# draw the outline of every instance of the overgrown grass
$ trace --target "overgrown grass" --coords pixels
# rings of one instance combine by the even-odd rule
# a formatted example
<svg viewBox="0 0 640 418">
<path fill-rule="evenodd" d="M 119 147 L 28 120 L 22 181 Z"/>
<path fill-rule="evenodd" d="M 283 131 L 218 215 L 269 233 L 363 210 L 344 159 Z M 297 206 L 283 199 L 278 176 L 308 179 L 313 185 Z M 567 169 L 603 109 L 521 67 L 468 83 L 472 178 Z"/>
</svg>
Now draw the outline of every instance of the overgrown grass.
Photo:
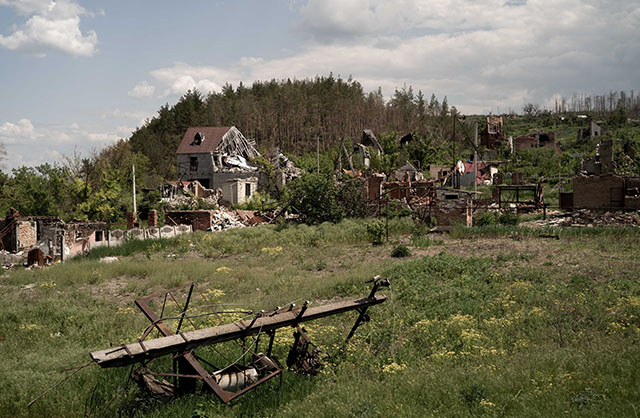
<svg viewBox="0 0 640 418">
<path fill-rule="evenodd" d="M 132 416 L 137 417 L 310 416 L 492 416 L 588 416 L 633 416 L 640 406 L 638 361 L 640 357 L 640 270 L 636 262 L 640 253 L 638 233 L 614 229 L 555 229 L 561 240 L 539 239 L 537 233 L 522 227 L 497 227 L 457 229 L 436 246 L 411 245 L 426 236 L 407 219 L 389 222 L 394 245 L 371 246 L 364 221 L 352 221 L 315 227 L 293 226 L 277 231 L 271 226 L 207 234 L 185 235 L 150 248 L 133 242 L 118 262 L 107 264 L 86 258 L 45 269 L 14 271 L 0 275 L 0 288 L 4 296 L 0 311 L 0 416 Z M 309 336 L 329 356 L 321 373 L 312 379 L 285 371 L 281 389 L 271 382 L 225 406 L 213 395 L 190 395 L 168 401 L 149 399 L 127 381 L 128 369 L 87 368 L 28 408 L 25 404 L 63 377 L 49 371 L 86 363 L 90 351 L 136 340 L 149 322 L 133 308 L 133 297 L 195 281 L 213 304 L 241 309 L 269 309 L 301 298 L 318 302 L 337 297 L 359 297 L 369 290 L 364 281 L 378 273 L 392 280 L 386 302 L 369 310 L 371 322 L 362 326 L 348 346 L 342 342 L 356 315 L 344 314 L 307 324 Z M 278 331 L 274 355 L 283 362 L 293 335 L 288 328 Z M 399 242 L 430 255 L 393 260 L 389 252 Z M 198 352 L 216 364 L 225 364 L 211 349 Z M 242 350 L 232 345 L 220 347 L 224 354 L 237 357 Z M 467 238 L 482 238 L 483 245 L 496 244 L 487 250 Z M 216 323 L 216 318 L 204 317 L 199 325 Z M 525 242 L 512 247 L 516 235 Z"/>
<path fill-rule="evenodd" d="M 586 227 L 548 227 L 538 228 L 508 225 L 499 225 L 492 224 L 488 225 L 469 227 L 458 225 L 453 227 L 451 233 L 451 237 L 458 238 L 490 237 L 494 238 L 505 237 L 518 237 L 523 238 L 551 236 L 565 237 L 594 236 L 631 237 L 640 235 L 640 228 L 626 227 L 610 227 L 606 226 Z"/>
</svg>

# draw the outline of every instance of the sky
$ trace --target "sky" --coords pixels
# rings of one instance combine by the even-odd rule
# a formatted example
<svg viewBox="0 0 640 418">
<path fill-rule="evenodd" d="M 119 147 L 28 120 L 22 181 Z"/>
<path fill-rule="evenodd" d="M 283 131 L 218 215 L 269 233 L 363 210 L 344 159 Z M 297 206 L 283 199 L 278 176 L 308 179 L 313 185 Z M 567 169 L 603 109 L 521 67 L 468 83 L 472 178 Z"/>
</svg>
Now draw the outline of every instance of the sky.
<svg viewBox="0 0 640 418">
<path fill-rule="evenodd" d="M 640 0 L 217 0 L 154 1 L 26 0 L 0 0 L 0 139 L 9 154 L 3 170 L 62 161 L 63 156 L 86 155 L 129 135 L 165 103 L 174 104 L 188 89 L 197 88 L 202 92 L 217 91 L 226 83 L 249 85 L 256 80 L 314 77 L 331 73 L 359 81 L 368 92 L 380 87 L 387 98 L 404 85 L 443 98 L 464 113 L 519 112 L 525 102 L 550 106 L 558 96 L 640 90 Z"/>
</svg>

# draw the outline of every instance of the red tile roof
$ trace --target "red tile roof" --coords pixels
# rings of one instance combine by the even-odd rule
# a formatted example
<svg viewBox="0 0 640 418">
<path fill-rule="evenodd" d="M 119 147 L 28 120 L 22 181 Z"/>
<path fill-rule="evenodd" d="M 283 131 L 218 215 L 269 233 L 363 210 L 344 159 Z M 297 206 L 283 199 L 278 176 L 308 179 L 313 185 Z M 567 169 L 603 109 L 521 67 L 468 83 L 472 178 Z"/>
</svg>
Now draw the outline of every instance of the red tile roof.
<svg viewBox="0 0 640 418">
<path fill-rule="evenodd" d="M 230 127 L 189 127 L 186 132 L 176 152 L 178 154 L 206 153 L 210 153 L 216 149 L 220 144 L 224 135 L 232 128 Z M 204 141 L 199 145 L 193 145 L 195 136 L 199 132 L 204 135 Z"/>
</svg>

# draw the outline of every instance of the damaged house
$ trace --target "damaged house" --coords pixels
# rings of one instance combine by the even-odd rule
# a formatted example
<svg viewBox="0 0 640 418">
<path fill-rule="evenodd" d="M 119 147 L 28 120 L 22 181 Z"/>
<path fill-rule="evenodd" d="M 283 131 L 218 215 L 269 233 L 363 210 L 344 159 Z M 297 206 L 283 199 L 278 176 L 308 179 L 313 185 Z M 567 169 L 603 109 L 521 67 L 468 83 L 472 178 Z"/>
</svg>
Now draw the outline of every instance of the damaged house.
<svg viewBox="0 0 640 418">
<path fill-rule="evenodd" d="M 503 118 L 500 116 L 488 116 L 486 126 L 479 134 L 480 140 L 480 144 L 485 147 L 489 149 L 496 149 L 505 139 L 505 135 L 503 129 Z"/>
<path fill-rule="evenodd" d="M 290 181 L 298 177 L 302 174 L 302 170 L 296 166 L 290 159 L 281 152 L 279 148 L 275 148 L 272 152 L 272 156 L 270 161 L 274 168 L 276 177 L 276 182 L 275 186 L 278 191 L 282 191 L 285 185 Z"/>
<path fill-rule="evenodd" d="M 0 230 L 2 250 L 12 253 L 38 248 L 43 254 L 54 259 L 63 260 L 87 252 L 92 248 L 104 245 L 108 245 L 109 233 L 108 225 L 103 222 L 80 221 L 76 220 L 66 223 L 56 216 L 20 216 L 16 210 L 10 210 L 4 219 L 0 221 Z"/>
<path fill-rule="evenodd" d="M 577 141 L 597 139 L 604 134 L 601 127 L 597 122 L 591 121 L 588 128 L 579 128 L 577 132 Z"/>
<path fill-rule="evenodd" d="M 248 161 L 252 158 L 261 156 L 255 147 L 255 141 L 246 139 L 235 126 L 229 127 L 189 127 L 186 132 L 176 152 L 178 176 L 180 180 L 197 181 L 206 189 L 222 189 L 222 203 L 231 204 L 243 203 L 258 190 L 258 169 L 250 165 Z"/>
<path fill-rule="evenodd" d="M 520 136 L 513 140 L 513 150 L 518 151 L 533 148 L 549 148 L 554 149 L 558 153 L 560 152 L 560 148 L 556 141 L 556 137 L 555 132 L 541 132 L 537 132 Z"/>
</svg>

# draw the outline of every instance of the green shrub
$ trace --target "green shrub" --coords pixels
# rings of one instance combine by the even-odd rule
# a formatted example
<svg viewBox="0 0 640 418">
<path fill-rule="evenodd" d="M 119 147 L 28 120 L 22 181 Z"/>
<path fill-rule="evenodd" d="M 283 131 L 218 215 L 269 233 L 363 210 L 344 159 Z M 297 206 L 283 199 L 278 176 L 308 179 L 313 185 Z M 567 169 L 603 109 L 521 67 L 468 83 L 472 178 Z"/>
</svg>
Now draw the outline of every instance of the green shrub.
<svg viewBox="0 0 640 418">
<path fill-rule="evenodd" d="M 245 210 L 256 210 L 265 211 L 272 210 L 276 209 L 277 205 L 277 201 L 271 198 L 267 192 L 256 192 L 246 201 L 242 204 L 234 205 L 234 208 Z"/>
<path fill-rule="evenodd" d="M 510 225 L 514 226 L 518 224 L 519 222 L 519 218 L 517 214 L 516 213 L 508 212 L 503 212 L 498 218 L 498 222 L 503 225 Z"/>
<path fill-rule="evenodd" d="M 430 240 L 428 236 L 426 236 L 427 231 L 424 225 L 420 224 L 416 224 L 414 228 L 413 233 L 411 239 L 411 244 L 415 247 L 429 247 L 431 244 Z"/>
<path fill-rule="evenodd" d="M 292 205 L 299 213 L 302 221 L 308 224 L 319 224 L 326 221 L 335 223 L 340 221 L 344 216 L 343 210 L 337 200 L 338 190 L 334 180 L 330 175 L 311 173 L 305 173 L 300 177 L 292 181 L 290 185 L 291 201 Z"/>
<path fill-rule="evenodd" d="M 491 212 L 485 212 L 481 214 L 476 216 L 473 221 L 473 225 L 475 226 L 479 226 L 494 225 L 497 223 L 497 217 L 495 213 Z"/>
<path fill-rule="evenodd" d="M 375 220 L 368 223 L 366 227 L 368 236 L 371 242 L 375 245 L 379 245 L 383 243 L 383 239 L 385 232 L 385 225 L 383 221 L 379 220 Z"/>
<path fill-rule="evenodd" d="M 387 207 L 383 207 L 380 213 L 383 217 L 388 215 L 389 218 L 403 217 L 407 217 L 413 215 L 413 211 L 405 206 L 401 201 L 397 200 L 391 200 L 388 205 L 388 210 Z"/>
<path fill-rule="evenodd" d="M 396 258 L 400 258 L 407 257 L 411 255 L 410 251 L 406 245 L 400 244 L 394 248 L 391 254 L 392 257 Z"/>
</svg>

